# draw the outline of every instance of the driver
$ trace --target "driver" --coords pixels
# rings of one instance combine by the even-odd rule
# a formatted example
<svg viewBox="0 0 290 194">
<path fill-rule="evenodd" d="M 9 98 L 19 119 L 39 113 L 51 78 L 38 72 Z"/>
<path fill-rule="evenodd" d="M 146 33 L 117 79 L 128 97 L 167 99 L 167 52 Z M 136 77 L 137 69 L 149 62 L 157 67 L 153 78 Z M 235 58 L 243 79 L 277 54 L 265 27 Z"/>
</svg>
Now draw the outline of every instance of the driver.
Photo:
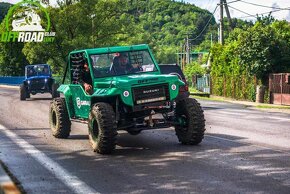
<svg viewBox="0 0 290 194">
<path fill-rule="evenodd" d="M 33 67 L 32 67 L 28 69 L 27 76 L 30 77 L 35 75 L 35 71 L 34 71 Z"/>
<path fill-rule="evenodd" d="M 129 63 L 128 57 L 127 53 L 120 53 L 119 56 L 115 56 L 113 63 L 111 67 L 110 71 L 117 75 L 124 75 L 129 73 L 133 73 L 139 71 L 139 68 L 135 68 L 130 64 Z"/>
<path fill-rule="evenodd" d="M 92 79 L 90 74 L 90 70 L 87 62 L 85 62 L 83 66 L 82 76 L 81 83 L 83 85 L 84 89 L 87 94 L 92 94 L 93 92 L 92 83 Z"/>
<path fill-rule="evenodd" d="M 49 74 L 49 70 L 47 66 L 44 66 L 42 73 L 42 74 L 47 75 Z"/>
</svg>

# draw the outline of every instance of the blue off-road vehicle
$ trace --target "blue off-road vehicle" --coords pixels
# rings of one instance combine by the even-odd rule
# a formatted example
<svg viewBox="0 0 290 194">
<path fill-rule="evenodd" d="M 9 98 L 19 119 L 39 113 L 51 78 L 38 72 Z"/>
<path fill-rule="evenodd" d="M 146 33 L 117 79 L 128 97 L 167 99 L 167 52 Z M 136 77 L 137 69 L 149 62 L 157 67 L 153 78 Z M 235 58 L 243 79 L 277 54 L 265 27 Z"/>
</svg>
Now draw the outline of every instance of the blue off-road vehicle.
<svg viewBox="0 0 290 194">
<path fill-rule="evenodd" d="M 59 86 L 52 77 L 51 69 L 49 65 L 45 64 L 39 64 L 35 65 L 29 65 L 25 67 L 25 79 L 21 85 L 20 86 L 20 100 L 26 100 L 26 98 L 30 98 L 30 94 L 34 95 L 38 93 L 51 93 L 53 99 L 54 98 L 59 97 L 60 93 L 56 90 Z"/>
</svg>

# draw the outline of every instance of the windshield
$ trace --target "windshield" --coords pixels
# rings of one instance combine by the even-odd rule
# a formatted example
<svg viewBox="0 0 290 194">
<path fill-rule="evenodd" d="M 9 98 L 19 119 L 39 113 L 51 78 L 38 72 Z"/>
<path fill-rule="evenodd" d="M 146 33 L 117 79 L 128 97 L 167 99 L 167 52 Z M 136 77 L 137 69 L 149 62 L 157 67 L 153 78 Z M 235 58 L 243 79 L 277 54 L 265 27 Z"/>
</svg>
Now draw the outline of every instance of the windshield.
<svg viewBox="0 0 290 194">
<path fill-rule="evenodd" d="M 148 72 L 152 72 L 157 70 L 149 53 L 146 49 L 145 51 L 139 51 L 121 52 L 105 54 L 91 55 L 90 54 L 91 63 L 93 67 L 94 75 L 97 78 L 114 76 L 134 74 Z"/>
<path fill-rule="evenodd" d="M 51 72 L 50 74 L 50 69 L 48 65 L 30 65 L 32 66 L 27 66 L 26 69 L 26 75 L 27 77 L 40 76 L 50 76 Z"/>
</svg>

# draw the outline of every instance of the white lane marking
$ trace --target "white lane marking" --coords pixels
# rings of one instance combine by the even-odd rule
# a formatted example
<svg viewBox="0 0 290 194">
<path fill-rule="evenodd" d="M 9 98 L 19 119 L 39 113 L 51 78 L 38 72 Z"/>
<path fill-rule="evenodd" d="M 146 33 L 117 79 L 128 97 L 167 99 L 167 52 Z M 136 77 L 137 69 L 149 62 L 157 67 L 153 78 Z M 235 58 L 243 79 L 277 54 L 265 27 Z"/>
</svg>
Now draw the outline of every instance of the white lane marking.
<svg viewBox="0 0 290 194">
<path fill-rule="evenodd" d="M 211 135 L 205 135 L 205 136 L 213 138 L 222 140 L 231 142 L 236 143 L 244 144 L 248 146 L 259 148 L 261 148 L 269 150 L 278 152 L 289 155 L 290 157 L 290 153 L 289 152 L 277 149 L 270 148 L 265 146 L 256 145 L 252 144 L 249 143 L 251 142 L 246 143 L 248 142 L 244 142 L 232 140 L 226 138 L 218 137 Z"/>
<path fill-rule="evenodd" d="M 279 117 L 275 117 L 271 116 L 271 117 L 268 118 L 271 119 L 275 119 L 283 121 L 288 121 L 289 123 L 290 119 L 286 118 Z"/>
<path fill-rule="evenodd" d="M 57 163 L 55 162 L 43 153 L 23 139 L 16 134 L 11 131 L 0 124 L 0 130 L 16 144 L 19 146 L 27 153 L 36 160 L 49 171 L 53 174 L 60 180 L 68 187 L 73 191 L 76 193 L 96 194 L 99 193 L 82 181 L 75 176 L 71 174 Z"/>
</svg>

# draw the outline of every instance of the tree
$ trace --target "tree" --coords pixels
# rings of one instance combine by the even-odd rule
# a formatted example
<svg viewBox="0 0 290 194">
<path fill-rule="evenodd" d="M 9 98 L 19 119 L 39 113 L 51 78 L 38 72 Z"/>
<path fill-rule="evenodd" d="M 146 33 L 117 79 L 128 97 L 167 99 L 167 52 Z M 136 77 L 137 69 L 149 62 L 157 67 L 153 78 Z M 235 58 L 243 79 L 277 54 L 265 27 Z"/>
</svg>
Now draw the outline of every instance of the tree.
<svg viewBox="0 0 290 194">
<path fill-rule="evenodd" d="M 12 5 L 13 4 L 8 3 L 0 2 L 0 24 L 2 21 L 5 17 L 5 16 L 7 13 L 9 9 Z"/>
<path fill-rule="evenodd" d="M 284 21 L 265 22 L 264 21 L 259 21 L 252 27 L 242 33 L 239 37 L 239 52 L 240 64 L 245 65 L 250 73 L 257 76 L 257 78 L 261 80 L 263 84 L 267 83 L 269 73 L 285 72 L 289 68 L 290 60 L 289 52 L 290 54 L 290 26 Z"/>
</svg>

